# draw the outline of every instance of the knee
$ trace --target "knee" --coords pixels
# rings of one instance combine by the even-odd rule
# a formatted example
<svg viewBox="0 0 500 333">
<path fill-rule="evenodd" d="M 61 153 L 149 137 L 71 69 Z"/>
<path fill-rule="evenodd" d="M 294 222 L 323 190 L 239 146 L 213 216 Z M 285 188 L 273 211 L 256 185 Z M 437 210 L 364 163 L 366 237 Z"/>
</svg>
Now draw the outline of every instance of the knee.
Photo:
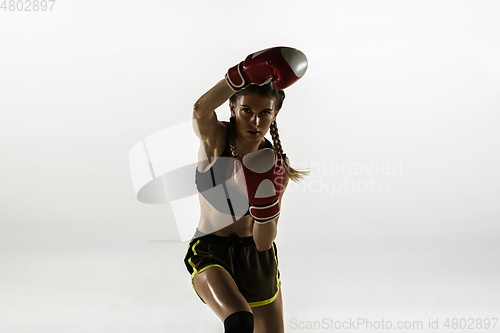
<svg viewBox="0 0 500 333">
<path fill-rule="evenodd" d="M 247 311 L 239 311 L 233 313 L 226 318 L 224 322 L 225 333 L 253 333 L 254 327 L 254 317 L 252 313 Z"/>
</svg>

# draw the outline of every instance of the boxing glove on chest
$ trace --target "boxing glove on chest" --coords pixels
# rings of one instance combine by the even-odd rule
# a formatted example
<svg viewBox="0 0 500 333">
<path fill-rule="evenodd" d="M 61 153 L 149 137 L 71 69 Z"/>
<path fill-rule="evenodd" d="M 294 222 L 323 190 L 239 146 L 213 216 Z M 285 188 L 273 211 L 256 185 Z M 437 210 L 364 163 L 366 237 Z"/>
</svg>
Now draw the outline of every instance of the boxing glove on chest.
<svg viewBox="0 0 500 333">
<path fill-rule="evenodd" d="M 272 149 L 265 148 L 246 155 L 239 159 L 241 170 L 244 176 L 245 187 L 250 205 L 250 213 L 256 223 L 262 224 L 270 222 L 279 216 L 280 212 L 280 208 L 278 203 L 280 194 L 283 188 L 283 180 L 284 170 L 283 157 Z"/>
</svg>

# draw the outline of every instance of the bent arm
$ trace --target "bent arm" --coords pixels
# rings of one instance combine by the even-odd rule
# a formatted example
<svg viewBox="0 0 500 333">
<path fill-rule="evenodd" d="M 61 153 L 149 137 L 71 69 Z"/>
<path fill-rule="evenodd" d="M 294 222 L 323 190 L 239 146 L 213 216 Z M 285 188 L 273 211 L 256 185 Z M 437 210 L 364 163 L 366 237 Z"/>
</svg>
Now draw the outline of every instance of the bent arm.
<svg viewBox="0 0 500 333">
<path fill-rule="evenodd" d="M 253 228 L 253 237 L 257 247 L 258 251 L 265 251 L 271 248 L 273 242 L 277 235 L 277 227 L 279 216 L 272 221 L 268 223 L 262 224 L 254 223 Z M 289 180 L 289 176 L 285 176 L 283 183 L 283 187 L 281 192 L 279 196 L 279 200 L 278 204 L 281 211 L 282 198 Z"/>
<path fill-rule="evenodd" d="M 225 126 L 218 122 L 215 110 L 231 97 L 235 92 L 228 86 L 227 81 L 223 79 L 199 98 L 194 105 L 193 110 L 193 128 L 195 132 L 203 141 L 207 141 L 211 144 L 215 144 L 217 130 L 220 125 Z"/>
<path fill-rule="evenodd" d="M 213 111 L 221 105 L 233 95 L 234 91 L 230 88 L 225 79 L 221 79 L 218 83 L 199 98 L 196 102 L 194 106 L 194 112 L 197 117 L 201 117 L 205 116 Z"/>
</svg>

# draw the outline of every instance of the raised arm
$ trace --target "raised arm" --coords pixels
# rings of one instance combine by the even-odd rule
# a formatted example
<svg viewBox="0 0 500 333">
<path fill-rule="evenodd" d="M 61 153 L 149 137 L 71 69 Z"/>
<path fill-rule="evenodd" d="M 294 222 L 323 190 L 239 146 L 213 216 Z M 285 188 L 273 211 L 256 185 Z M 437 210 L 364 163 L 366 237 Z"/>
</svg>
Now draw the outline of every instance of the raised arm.
<svg viewBox="0 0 500 333">
<path fill-rule="evenodd" d="M 220 122 L 218 121 L 215 109 L 217 108 L 230 98 L 234 92 L 228 85 L 224 79 L 223 79 L 199 98 L 194 105 L 193 110 L 193 128 L 197 136 L 207 144 L 212 147 L 215 147 L 217 135 L 216 135 L 221 126 L 225 126 Z"/>
<path fill-rule="evenodd" d="M 274 47 L 250 54 L 245 60 L 230 68 L 226 74 L 225 79 L 220 81 L 202 96 L 198 100 L 194 105 L 193 118 L 196 122 L 193 126 L 198 125 L 194 129 L 198 136 L 207 144 L 211 146 L 215 144 L 218 128 L 225 125 L 218 121 L 214 110 L 231 97 L 234 92 L 243 89 L 251 84 L 257 84 L 261 85 L 271 80 L 277 89 L 284 89 L 292 84 L 305 74 L 307 67 L 307 59 L 303 53 L 298 50 L 287 47 Z"/>
</svg>

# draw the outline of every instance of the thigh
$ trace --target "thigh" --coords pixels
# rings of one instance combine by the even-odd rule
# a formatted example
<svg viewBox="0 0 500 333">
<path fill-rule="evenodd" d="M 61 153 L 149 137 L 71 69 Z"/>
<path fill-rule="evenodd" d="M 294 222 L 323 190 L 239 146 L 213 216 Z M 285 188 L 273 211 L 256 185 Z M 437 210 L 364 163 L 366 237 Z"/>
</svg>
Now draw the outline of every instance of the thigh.
<svg viewBox="0 0 500 333">
<path fill-rule="evenodd" d="M 281 293 L 281 287 L 275 300 L 271 303 L 263 306 L 253 307 L 254 321 L 255 328 L 254 329 L 254 333 L 284 333 L 284 328 L 283 307 Z"/>
<path fill-rule="evenodd" d="M 252 310 L 245 299 L 240 293 L 236 284 L 230 274 L 224 269 L 221 267 L 215 266 L 209 268 L 198 274 L 193 279 L 193 281 L 196 291 L 203 300 L 214 312 L 223 322 L 230 314 L 239 311 L 245 311 L 252 312 Z"/>
</svg>

